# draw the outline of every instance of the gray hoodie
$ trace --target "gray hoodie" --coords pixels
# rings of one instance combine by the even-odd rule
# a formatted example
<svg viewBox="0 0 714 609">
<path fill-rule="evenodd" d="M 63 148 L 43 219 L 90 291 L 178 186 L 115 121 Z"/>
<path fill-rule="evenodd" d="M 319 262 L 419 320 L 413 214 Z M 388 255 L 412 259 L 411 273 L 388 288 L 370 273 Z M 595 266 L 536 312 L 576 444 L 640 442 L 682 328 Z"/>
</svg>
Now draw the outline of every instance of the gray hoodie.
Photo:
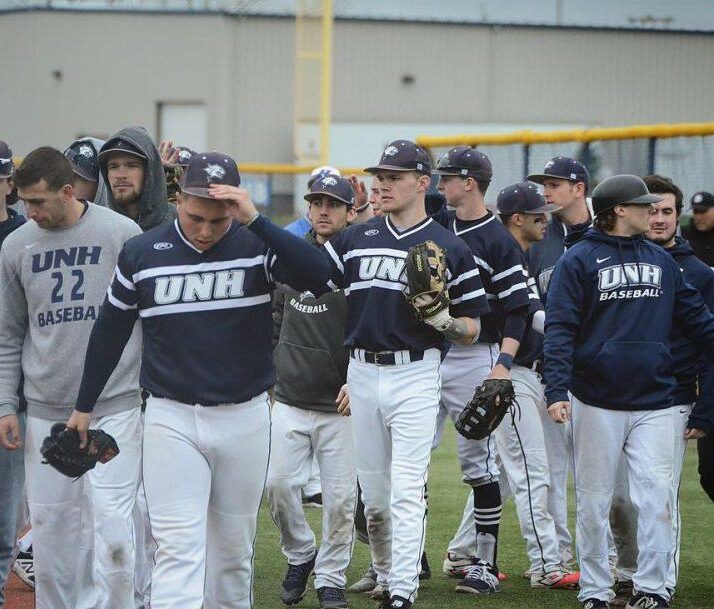
<svg viewBox="0 0 714 609">
<path fill-rule="evenodd" d="M 106 184 L 104 172 L 100 172 L 98 183 L 97 191 L 93 201 L 95 204 L 107 207 L 108 203 L 108 188 Z M 84 137 L 73 141 L 68 147 L 69 148 L 80 142 L 85 142 L 90 144 L 94 149 L 97 155 L 105 143 L 106 141 L 91 137 Z"/>
<path fill-rule="evenodd" d="M 160 156 L 156 147 L 145 129 L 139 126 L 124 127 L 106 141 L 103 149 L 111 147 L 119 139 L 131 144 L 143 152 L 148 159 L 145 172 L 143 188 L 139 200 L 139 215 L 137 222 L 144 232 L 176 217 L 176 208 L 168 202 L 165 176 Z M 109 208 L 123 215 L 127 216 L 125 208 L 116 202 L 109 187 L 107 201 Z M 100 171 L 104 180 L 108 185 L 106 163 L 100 162 Z"/>
</svg>

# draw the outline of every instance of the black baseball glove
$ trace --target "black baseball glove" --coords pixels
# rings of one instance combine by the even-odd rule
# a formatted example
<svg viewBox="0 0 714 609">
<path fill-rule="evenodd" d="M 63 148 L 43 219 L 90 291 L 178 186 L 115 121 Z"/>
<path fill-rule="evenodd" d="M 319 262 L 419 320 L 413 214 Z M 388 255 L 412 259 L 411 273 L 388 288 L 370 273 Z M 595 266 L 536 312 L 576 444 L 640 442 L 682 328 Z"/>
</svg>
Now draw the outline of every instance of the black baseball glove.
<svg viewBox="0 0 714 609">
<path fill-rule="evenodd" d="M 477 387 L 473 398 L 466 406 L 456 421 L 455 426 L 458 432 L 467 439 L 478 440 L 485 438 L 496 429 L 515 400 L 515 395 L 512 383 L 509 379 L 486 379 L 481 386 Z"/>
<path fill-rule="evenodd" d="M 49 464 L 61 473 L 69 477 L 78 478 L 88 471 L 94 468 L 97 462 L 106 463 L 117 455 L 120 451 L 115 439 L 110 435 L 102 430 L 92 429 L 87 431 L 87 443 L 84 448 L 80 448 L 80 440 L 78 432 L 73 429 L 67 429 L 63 423 L 56 423 L 52 426 L 50 435 L 44 439 L 40 450 L 45 460 L 43 462 Z"/>
<path fill-rule="evenodd" d="M 433 241 L 427 241 L 408 248 L 405 264 L 409 290 L 406 297 L 414 309 L 420 321 L 434 316 L 449 307 L 449 298 L 446 286 L 446 261 L 445 250 Z"/>
</svg>

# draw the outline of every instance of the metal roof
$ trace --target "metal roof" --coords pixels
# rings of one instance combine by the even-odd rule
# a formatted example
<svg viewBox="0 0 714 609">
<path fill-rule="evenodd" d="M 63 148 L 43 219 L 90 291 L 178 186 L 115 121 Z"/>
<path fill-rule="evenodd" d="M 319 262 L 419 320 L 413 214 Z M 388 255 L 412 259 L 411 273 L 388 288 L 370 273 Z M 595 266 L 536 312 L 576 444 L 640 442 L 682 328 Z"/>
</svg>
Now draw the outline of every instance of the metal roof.
<svg viewBox="0 0 714 609">
<path fill-rule="evenodd" d="M 499 25 L 633 29 L 675 31 L 714 31 L 714 2 L 709 0 L 411 0 L 334 0 L 334 14 L 337 19 L 345 19 Z M 297 0 L 0 0 L 0 11 L 16 11 L 46 9 L 54 10 L 180 12 L 204 13 L 215 12 L 234 14 L 290 17 L 295 15 Z M 319 0 L 313 0 L 312 4 L 319 7 Z"/>
</svg>

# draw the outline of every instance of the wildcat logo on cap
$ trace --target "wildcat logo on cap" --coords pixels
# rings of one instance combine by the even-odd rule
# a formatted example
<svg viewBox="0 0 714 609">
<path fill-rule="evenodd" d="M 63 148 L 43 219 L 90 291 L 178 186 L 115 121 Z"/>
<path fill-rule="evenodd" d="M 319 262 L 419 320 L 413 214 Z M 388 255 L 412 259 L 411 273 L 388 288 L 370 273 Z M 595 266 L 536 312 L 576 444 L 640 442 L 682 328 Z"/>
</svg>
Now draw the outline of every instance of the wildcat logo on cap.
<svg viewBox="0 0 714 609">
<path fill-rule="evenodd" d="M 389 146 L 384 150 L 383 155 L 386 156 L 396 156 L 399 152 L 397 147 L 393 146 Z"/>
<path fill-rule="evenodd" d="M 91 146 L 86 144 L 82 144 L 79 148 L 79 154 L 83 156 L 88 158 L 92 158 L 94 155 L 94 151 Z"/>
<path fill-rule="evenodd" d="M 326 186 L 333 186 L 337 184 L 337 180 L 333 177 L 329 175 L 321 179 L 321 183 Z"/>
<path fill-rule="evenodd" d="M 222 179 L 226 174 L 225 168 L 220 165 L 216 164 L 208 164 L 204 169 L 209 179 Z"/>
</svg>

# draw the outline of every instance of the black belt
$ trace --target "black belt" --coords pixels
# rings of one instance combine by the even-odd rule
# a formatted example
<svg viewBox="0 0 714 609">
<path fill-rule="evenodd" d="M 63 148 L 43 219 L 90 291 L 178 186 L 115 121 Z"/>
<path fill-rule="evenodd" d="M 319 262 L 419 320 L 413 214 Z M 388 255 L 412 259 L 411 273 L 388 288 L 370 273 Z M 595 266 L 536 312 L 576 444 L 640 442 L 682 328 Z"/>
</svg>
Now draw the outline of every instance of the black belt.
<svg viewBox="0 0 714 609">
<path fill-rule="evenodd" d="M 409 362 L 404 361 L 404 356 L 397 356 L 396 352 L 388 351 L 374 352 L 353 348 L 350 351 L 352 357 L 357 360 L 378 365 L 395 365 L 398 363 L 406 363 L 420 361 L 424 360 L 424 352 L 419 350 L 408 350 Z M 398 353 L 407 353 L 407 350 Z"/>
</svg>

